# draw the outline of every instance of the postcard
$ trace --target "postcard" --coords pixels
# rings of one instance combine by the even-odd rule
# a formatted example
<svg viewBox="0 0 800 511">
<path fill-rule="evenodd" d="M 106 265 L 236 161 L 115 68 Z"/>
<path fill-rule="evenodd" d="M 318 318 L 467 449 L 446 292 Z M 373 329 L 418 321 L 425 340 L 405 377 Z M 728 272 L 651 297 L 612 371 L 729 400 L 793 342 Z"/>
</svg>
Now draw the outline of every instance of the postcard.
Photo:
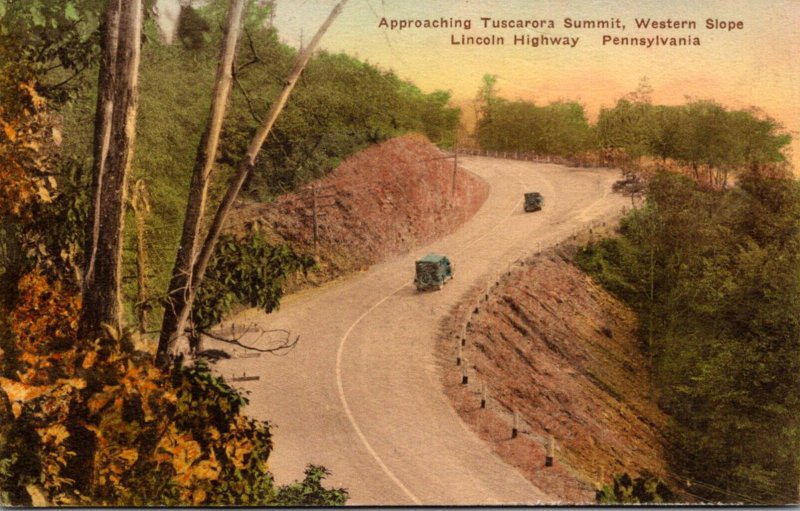
<svg viewBox="0 0 800 511">
<path fill-rule="evenodd" d="M 756 1 L 464 0 L 0 0 L 0 500 L 4 506 L 408 506 L 712 504 L 780 505 L 800 503 L 800 159 L 800 4 L 795 0 Z"/>
</svg>

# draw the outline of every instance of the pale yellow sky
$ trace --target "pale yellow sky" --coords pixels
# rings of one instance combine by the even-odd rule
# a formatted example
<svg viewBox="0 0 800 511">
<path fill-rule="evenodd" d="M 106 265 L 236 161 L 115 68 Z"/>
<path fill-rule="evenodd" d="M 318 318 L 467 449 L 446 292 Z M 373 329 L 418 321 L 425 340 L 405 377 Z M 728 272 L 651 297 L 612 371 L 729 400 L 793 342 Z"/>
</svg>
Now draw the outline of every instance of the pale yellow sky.
<svg viewBox="0 0 800 511">
<path fill-rule="evenodd" d="M 800 9 L 800 0 L 628 1 L 598 0 L 540 0 L 536 1 L 464 0 L 350 0 L 320 46 L 332 51 L 342 51 L 394 72 L 426 91 L 441 89 L 452 91 L 454 101 L 469 114 L 470 104 L 485 73 L 497 75 L 500 96 L 543 103 L 562 98 L 581 101 L 593 118 L 601 106 L 611 106 L 621 96 L 635 89 L 641 78 L 646 76 L 654 90 L 654 102 L 670 104 L 682 103 L 686 97 L 715 99 L 732 108 L 759 106 L 800 137 Z M 308 41 L 336 2 L 332 0 L 278 0 L 275 23 L 284 41 L 297 45 L 301 36 Z M 698 37 L 700 46 L 654 47 L 603 45 L 602 36 L 606 35 L 622 37 Z M 380 19 L 471 19 L 472 28 L 410 28 L 398 31 L 379 27 Z M 484 29 L 481 18 L 555 21 L 555 28 Z M 512 44 L 515 35 L 580 38 L 575 47 L 535 47 Z M 696 29 L 637 29 L 635 19 L 683 20 L 696 22 Z M 565 18 L 576 20 L 619 20 L 626 29 L 564 29 Z M 463 36 L 504 36 L 506 45 L 475 46 L 451 45 L 451 34 L 458 40 Z M 706 29 L 706 19 L 742 22 L 743 28 L 731 31 Z M 794 166 L 800 169 L 800 142 L 794 141 Z"/>
</svg>

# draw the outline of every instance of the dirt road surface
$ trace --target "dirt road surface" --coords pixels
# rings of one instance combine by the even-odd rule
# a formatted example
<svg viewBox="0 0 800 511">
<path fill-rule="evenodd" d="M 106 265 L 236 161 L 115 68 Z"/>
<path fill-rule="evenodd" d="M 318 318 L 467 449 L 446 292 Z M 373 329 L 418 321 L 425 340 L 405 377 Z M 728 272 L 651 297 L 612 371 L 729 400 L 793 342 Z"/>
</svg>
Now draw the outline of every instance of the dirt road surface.
<svg viewBox="0 0 800 511">
<path fill-rule="evenodd" d="M 498 458 L 459 418 L 443 394 L 434 352 L 435 341 L 444 317 L 472 286 L 485 282 L 516 259 L 552 245 L 594 221 L 616 217 L 628 200 L 610 190 L 619 173 L 608 169 L 571 169 L 554 165 L 467 156 L 459 163 L 491 184 L 490 196 L 477 214 L 456 233 L 346 279 L 286 297 L 280 310 L 270 315 L 248 310 L 232 321 L 240 326 L 256 322 L 262 328 L 284 329 L 301 338 L 296 348 L 283 358 L 269 355 L 220 361 L 216 367 L 223 376 L 259 376 L 260 380 L 235 383 L 250 394 L 249 415 L 272 422 L 275 446 L 269 465 L 280 485 L 302 478 L 307 463 L 322 464 L 333 472 L 326 485 L 347 487 L 353 505 L 529 504 L 555 502 L 545 488 L 536 488 L 515 469 Z M 454 278 L 440 291 L 418 293 L 413 286 L 414 261 L 430 251 L 448 255 L 454 266 Z M 522 199 L 524 191 L 540 191 L 546 199 L 542 212 L 523 213 Z"/>
</svg>

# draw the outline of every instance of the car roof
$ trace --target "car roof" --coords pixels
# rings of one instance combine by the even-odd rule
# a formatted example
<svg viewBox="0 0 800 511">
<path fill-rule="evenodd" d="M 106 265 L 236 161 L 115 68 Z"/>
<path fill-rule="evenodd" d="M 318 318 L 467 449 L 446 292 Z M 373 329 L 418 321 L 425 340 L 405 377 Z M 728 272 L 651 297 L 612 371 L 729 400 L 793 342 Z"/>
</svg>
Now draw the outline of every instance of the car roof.
<svg viewBox="0 0 800 511">
<path fill-rule="evenodd" d="M 445 256 L 440 255 L 433 253 L 429 253 L 422 258 L 417 261 L 418 262 L 431 262 L 436 263 L 443 259 Z"/>
</svg>

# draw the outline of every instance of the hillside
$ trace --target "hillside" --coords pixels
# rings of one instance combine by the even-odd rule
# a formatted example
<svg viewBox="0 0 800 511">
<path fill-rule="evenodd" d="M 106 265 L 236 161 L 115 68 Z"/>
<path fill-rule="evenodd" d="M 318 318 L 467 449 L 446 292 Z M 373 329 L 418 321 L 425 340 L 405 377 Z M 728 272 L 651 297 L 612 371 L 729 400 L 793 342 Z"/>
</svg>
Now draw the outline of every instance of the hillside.
<svg viewBox="0 0 800 511">
<path fill-rule="evenodd" d="M 447 320 L 446 335 L 438 349 L 447 394 L 462 418 L 504 459 L 521 470 L 536 485 L 569 503 L 593 502 L 596 482 L 608 482 L 614 474 L 626 471 L 636 475 L 646 471 L 666 477 L 664 429 L 668 418 L 657 408 L 646 361 L 637 344 L 635 315 L 555 251 L 533 258 L 499 282 L 476 313 L 470 305 L 460 305 Z M 449 383 L 460 380 L 461 369 L 453 363 L 457 355 L 451 340 L 468 320 L 464 353 L 472 377 L 468 386 Z M 544 469 L 547 436 L 552 434 L 556 442 L 555 467 Z M 511 440 L 512 410 L 520 414 L 520 436 Z M 480 386 L 484 381 L 489 386 L 487 409 L 480 409 Z M 474 291 L 471 305 L 480 293 Z"/>
<path fill-rule="evenodd" d="M 448 158 L 435 146 L 419 135 L 408 135 L 386 141 L 359 152 L 347 159 L 332 173 L 314 183 L 318 190 L 319 220 L 317 258 L 319 269 L 291 284 L 290 289 L 310 284 L 318 284 L 367 267 L 390 255 L 403 253 L 414 247 L 452 232 L 476 213 L 488 195 L 488 184 L 472 174 L 459 169 L 455 175 L 455 190 L 453 190 L 453 160 Z M 256 229 L 274 243 L 286 242 L 299 252 L 314 253 L 313 234 L 313 192 L 309 186 L 300 192 L 282 195 L 275 202 L 242 204 L 236 209 L 230 232 L 241 236 Z"/>
</svg>

